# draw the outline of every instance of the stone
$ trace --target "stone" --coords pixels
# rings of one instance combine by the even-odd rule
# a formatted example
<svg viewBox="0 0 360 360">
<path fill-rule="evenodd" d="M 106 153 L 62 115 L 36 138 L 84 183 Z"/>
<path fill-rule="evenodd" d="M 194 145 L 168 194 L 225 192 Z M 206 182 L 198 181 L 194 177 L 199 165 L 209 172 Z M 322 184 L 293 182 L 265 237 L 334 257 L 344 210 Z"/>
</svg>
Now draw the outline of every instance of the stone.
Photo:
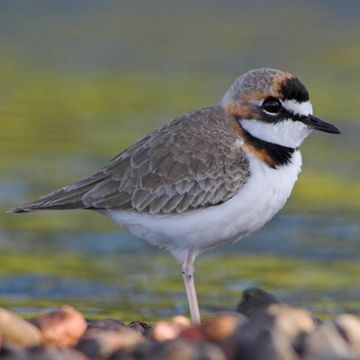
<svg viewBox="0 0 360 360">
<path fill-rule="evenodd" d="M 25 347 L 16 344 L 12 342 L 7 342 L 3 343 L 0 349 L 0 359 L 3 360 L 27 360 L 26 349 Z"/>
<path fill-rule="evenodd" d="M 33 319 L 32 321 L 39 329 L 43 337 L 43 340 L 45 344 L 53 346 L 66 347 L 70 347 L 77 343 L 80 337 L 85 333 L 87 326 L 85 319 L 80 312 L 69 306 L 64 306 L 58 310 L 40 315 Z"/>
<path fill-rule="evenodd" d="M 125 328 L 125 324 L 119 320 L 113 319 L 103 319 L 101 320 L 87 320 L 88 323 L 87 328 L 88 330 L 93 329 L 112 330 L 121 330 L 124 326 Z"/>
<path fill-rule="evenodd" d="M 303 348 L 303 357 L 305 360 L 322 359 L 350 358 L 352 354 L 349 346 L 345 339 L 341 335 L 338 331 L 337 327 L 333 321 L 325 321 L 320 325 L 312 332 L 307 335 L 304 339 Z"/>
<path fill-rule="evenodd" d="M 153 331 L 154 327 L 154 326 L 145 322 L 141 321 L 134 321 L 130 323 L 129 323 L 128 327 L 136 331 L 140 334 L 146 337 L 152 336 L 151 335 Z"/>
<path fill-rule="evenodd" d="M 148 353 L 144 359 L 149 360 L 200 360 L 226 360 L 225 355 L 219 346 L 205 342 L 201 343 L 195 343 L 180 339 L 176 339 L 174 340 L 168 341 L 160 343 L 153 347 Z"/>
<path fill-rule="evenodd" d="M 360 320 L 356 317 L 352 315 L 344 314 L 334 319 L 335 326 L 340 333 L 352 348 L 356 350 L 360 350 Z"/>
<path fill-rule="evenodd" d="M 248 360 L 259 360 L 263 359 L 272 360 L 295 360 L 299 359 L 298 353 L 293 345 L 297 340 L 300 337 L 305 333 L 311 332 L 315 327 L 313 319 L 308 311 L 283 304 L 272 304 L 263 310 L 259 310 L 253 314 L 248 322 L 238 328 L 234 335 L 227 340 L 223 345 L 225 352 L 231 360 L 237 353 L 241 352 L 241 359 Z"/>
<path fill-rule="evenodd" d="M 181 316 L 177 316 L 168 321 L 161 321 L 156 324 L 152 332 L 152 339 L 158 342 L 161 342 L 177 338 L 182 332 L 189 328 L 190 328 L 191 324 L 190 320 L 185 317 Z"/>
<path fill-rule="evenodd" d="M 303 333 L 307 333 L 315 329 L 315 322 L 311 314 L 306 310 L 299 308 L 293 307 L 289 305 L 281 304 L 272 304 L 267 308 L 266 313 L 272 317 L 274 322 L 275 331 L 281 332 L 282 336 L 286 336 L 292 340 L 296 337 Z"/>
<path fill-rule="evenodd" d="M 230 337 L 236 332 L 239 327 L 243 325 L 248 321 L 246 317 L 241 314 L 233 312 L 228 312 L 219 314 L 212 318 L 204 320 L 201 325 L 203 332 L 207 340 L 214 342 L 220 342 L 225 340 Z"/>
<path fill-rule="evenodd" d="M 75 348 L 91 358 L 106 358 L 115 352 L 121 350 L 131 350 L 144 341 L 144 337 L 134 330 L 124 326 L 122 329 L 115 330 L 91 329 L 81 338 Z"/>
<path fill-rule="evenodd" d="M 195 342 L 199 343 L 203 342 L 207 340 L 207 337 L 202 326 L 199 324 L 194 324 L 189 327 L 185 328 L 184 330 L 180 332 L 179 336 L 175 336 L 173 337 L 174 339 L 178 337 L 185 340 L 189 342 Z"/>
<path fill-rule="evenodd" d="M 252 288 L 244 291 L 242 295 L 242 298 L 236 309 L 236 311 L 248 317 L 250 317 L 259 310 L 263 310 L 267 309 L 270 305 L 280 303 L 280 301 L 273 295 L 264 291 L 264 290 L 256 288 Z"/>
<path fill-rule="evenodd" d="M 84 355 L 77 351 L 73 349 L 63 348 L 56 348 L 52 347 L 38 346 L 39 347 L 34 347 L 27 350 L 26 355 L 27 355 L 26 360 L 87 360 L 88 358 Z"/>
<path fill-rule="evenodd" d="M 3 342 L 9 341 L 22 346 L 32 346 L 40 344 L 43 341 L 41 332 L 32 324 L 13 313 L 5 309 L 0 308 L 0 335 Z"/>
</svg>

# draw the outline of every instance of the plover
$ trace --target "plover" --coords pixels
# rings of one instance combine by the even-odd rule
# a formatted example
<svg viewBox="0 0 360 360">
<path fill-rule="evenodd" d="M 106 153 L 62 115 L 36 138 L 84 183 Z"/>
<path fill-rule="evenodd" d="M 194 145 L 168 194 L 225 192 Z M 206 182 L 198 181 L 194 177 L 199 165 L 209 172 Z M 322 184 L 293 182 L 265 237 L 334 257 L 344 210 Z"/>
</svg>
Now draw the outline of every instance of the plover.
<svg viewBox="0 0 360 360">
<path fill-rule="evenodd" d="M 308 92 L 302 83 L 291 74 L 270 68 L 253 69 L 240 76 L 230 87 L 219 104 L 190 112 L 163 125 L 119 154 L 92 176 L 52 192 L 29 204 L 13 209 L 15 213 L 45 210 L 89 209 L 105 214 L 118 224 L 128 229 L 132 234 L 168 251 L 180 262 L 192 320 L 195 324 L 201 322 L 194 283 L 194 258 L 203 251 L 227 244 L 232 244 L 262 227 L 283 207 L 291 192 L 301 169 L 302 161 L 299 147 L 303 141 L 314 129 L 335 134 L 341 133 L 336 127 L 314 116 Z"/>
</svg>

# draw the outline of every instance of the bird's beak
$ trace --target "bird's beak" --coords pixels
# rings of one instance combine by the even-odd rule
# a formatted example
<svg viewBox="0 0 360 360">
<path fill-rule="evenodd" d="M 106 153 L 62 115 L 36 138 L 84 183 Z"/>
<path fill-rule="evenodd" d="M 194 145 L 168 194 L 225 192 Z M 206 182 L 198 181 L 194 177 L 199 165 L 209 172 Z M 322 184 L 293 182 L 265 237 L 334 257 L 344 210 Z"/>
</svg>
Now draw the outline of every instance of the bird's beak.
<svg viewBox="0 0 360 360">
<path fill-rule="evenodd" d="M 341 133 L 339 129 L 333 125 L 318 118 L 312 115 L 308 115 L 303 121 L 305 124 L 316 130 L 334 134 L 339 134 Z"/>
</svg>

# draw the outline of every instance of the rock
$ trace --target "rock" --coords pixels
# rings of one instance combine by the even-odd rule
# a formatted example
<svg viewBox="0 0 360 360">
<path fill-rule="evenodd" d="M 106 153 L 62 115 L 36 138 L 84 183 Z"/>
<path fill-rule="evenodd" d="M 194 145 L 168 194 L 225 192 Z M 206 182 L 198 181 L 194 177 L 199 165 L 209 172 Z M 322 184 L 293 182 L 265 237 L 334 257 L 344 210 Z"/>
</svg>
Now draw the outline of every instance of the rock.
<svg viewBox="0 0 360 360">
<path fill-rule="evenodd" d="M 157 344 L 151 349 L 146 356 L 146 360 L 205 360 L 226 360 L 225 355 L 219 346 L 205 342 L 201 343 L 193 343 L 182 340 L 177 339 Z"/>
<path fill-rule="evenodd" d="M 88 320 L 88 324 L 87 328 L 88 330 L 93 329 L 112 330 L 121 330 L 125 325 L 124 323 L 118 320 L 114 319 L 104 319 L 100 320 Z"/>
<path fill-rule="evenodd" d="M 0 359 L 3 360 L 27 360 L 26 350 L 23 346 L 17 345 L 11 342 L 7 342 L 1 345 L 3 346 L 0 349 Z"/>
<path fill-rule="evenodd" d="M 34 325 L 23 319 L 17 315 L 5 309 L 0 308 L 0 335 L 3 342 L 9 341 L 22 346 L 31 346 L 40 344 L 42 341 L 42 336 L 40 332 Z"/>
<path fill-rule="evenodd" d="M 56 348 L 52 347 L 38 346 L 39 347 L 30 348 L 26 353 L 27 357 L 26 360 L 87 360 L 88 358 L 79 352 L 75 350 L 66 348 Z"/>
<path fill-rule="evenodd" d="M 152 324 L 149 324 L 145 322 L 139 321 L 134 321 L 129 324 L 128 327 L 136 331 L 140 334 L 147 337 L 151 335 L 153 331 L 154 327 Z"/>
<path fill-rule="evenodd" d="M 179 336 L 174 336 L 173 339 L 178 338 L 178 337 L 185 340 L 189 342 L 199 343 L 207 341 L 207 337 L 202 326 L 199 324 L 194 324 L 187 328 L 186 328 L 177 335 Z"/>
<path fill-rule="evenodd" d="M 134 349 L 130 350 L 119 350 L 112 354 L 109 358 L 109 360 L 147 360 L 148 358 L 148 354 L 153 351 L 152 350 L 153 348 L 159 344 L 160 343 L 145 342 L 136 346 Z"/>
<path fill-rule="evenodd" d="M 75 348 L 80 351 L 92 359 L 95 358 L 106 358 L 118 350 L 132 350 L 136 346 L 144 341 L 144 338 L 136 331 L 127 327 L 116 330 L 110 330 L 92 329 L 86 332 L 86 334 L 81 338 Z"/>
<path fill-rule="evenodd" d="M 173 339 L 177 337 L 186 329 L 190 328 L 191 324 L 190 320 L 185 317 L 181 316 L 177 316 L 168 321 L 161 321 L 156 324 L 152 332 L 152 339 L 158 342 L 162 342 L 164 341 Z"/>
<path fill-rule="evenodd" d="M 32 322 L 39 328 L 44 340 L 44 343 L 51 346 L 68 347 L 73 346 L 85 332 L 87 327 L 86 321 L 80 312 L 69 306 L 63 306 L 60 310 L 40 315 L 33 319 Z"/>
<path fill-rule="evenodd" d="M 360 350 L 360 320 L 356 317 L 352 315 L 343 314 L 334 319 L 335 326 L 339 332 L 353 349 Z"/>
<path fill-rule="evenodd" d="M 311 314 L 306 310 L 298 308 L 283 304 L 274 304 L 269 306 L 265 313 L 269 314 L 273 318 L 274 322 L 275 331 L 279 331 L 278 332 L 292 340 L 296 337 L 303 333 L 307 333 L 315 329 L 315 323 L 313 318 Z"/>
<path fill-rule="evenodd" d="M 188 341 L 193 342 L 201 342 L 206 341 L 219 343 L 225 340 L 233 335 L 237 330 L 240 326 L 247 322 L 247 320 L 243 315 L 233 312 L 228 312 L 226 313 L 222 313 L 214 317 L 205 320 L 200 324 L 195 324 L 191 326 L 186 328 L 180 333 L 179 337 Z"/>
<path fill-rule="evenodd" d="M 280 303 L 280 302 L 275 296 L 260 289 L 256 288 L 252 288 L 244 291 L 242 295 L 242 298 L 236 309 L 236 311 L 248 317 L 250 317 L 259 310 L 263 310 L 269 307 L 270 305 Z"/>
<path fill-rule="evenodd" d="M 206 319 L 206 320 L 202 322 L 201 327 L 205 336 L 209 341 L 216 342 L 220 342 L 225 340 L 233 335 L 239 327 L 243 325 L 247 322 L 247 318 L 241 314 L 229 312 L 220 314 L 210 319 Z"/>
<path fill-rule="evenodd" d="M 304 338 L 303 349 L 302 353 L 305 360 L 322 359 L 350 358 L 352 354 L 351 355 L 350 347 L 344 338 L 340 334 L 336 326 L 333 321 L 326 321 L 317 327 L 314 331 L 310 333 Z"/>
<path fill-rule="evenodd" d="M 313 330 L 315 325 L 310 313 L 305 310 L 293 307 L 283 304 L 273 304 L 264 310 L 260 310 L 253 314 L 249 321 L 242 326 L 241 325 L 231 338 L 223 344 L 224 350 L 230 359 L 236 358 L 236 354 L 241 353 L 242 355 L 241 359 L 248 360 L 261 360 L 266 358 L 268 360 L 297 360 L 299 357 L 293 345 L 300 336 Z"/>
</svg>

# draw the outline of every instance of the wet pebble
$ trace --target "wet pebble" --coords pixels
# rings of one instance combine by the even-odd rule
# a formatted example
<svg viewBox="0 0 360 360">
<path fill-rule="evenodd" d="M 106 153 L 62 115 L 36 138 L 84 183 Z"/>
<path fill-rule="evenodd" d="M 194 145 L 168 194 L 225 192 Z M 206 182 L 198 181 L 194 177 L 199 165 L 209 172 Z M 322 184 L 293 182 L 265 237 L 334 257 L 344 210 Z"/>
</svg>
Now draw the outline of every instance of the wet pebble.
<svg viewBox="0 0 360 360">
<path fill-rule="evenodd" d="M 32 324 L 25 320 L 21 318 L 17 315 L 5 309 L 0 308 L 0 335 L 3 343 L 9 341 L 19 345 L 26 346 L 31 346 L 40 344 L 42 341 L 42 335 L 38 329 Z"/>
<path fill-rule="evenodd" d="M 63 347 L 69 347 L 74 345 L 85 332 L 87 327 L 86 321 L 80 312 L 69 306 L 64 306 L 58 310 L 40 315 L 33 319 L 32 321 L 39 329 L 43 337 L 43 342 L 48 345 Z"/>
</svg>

